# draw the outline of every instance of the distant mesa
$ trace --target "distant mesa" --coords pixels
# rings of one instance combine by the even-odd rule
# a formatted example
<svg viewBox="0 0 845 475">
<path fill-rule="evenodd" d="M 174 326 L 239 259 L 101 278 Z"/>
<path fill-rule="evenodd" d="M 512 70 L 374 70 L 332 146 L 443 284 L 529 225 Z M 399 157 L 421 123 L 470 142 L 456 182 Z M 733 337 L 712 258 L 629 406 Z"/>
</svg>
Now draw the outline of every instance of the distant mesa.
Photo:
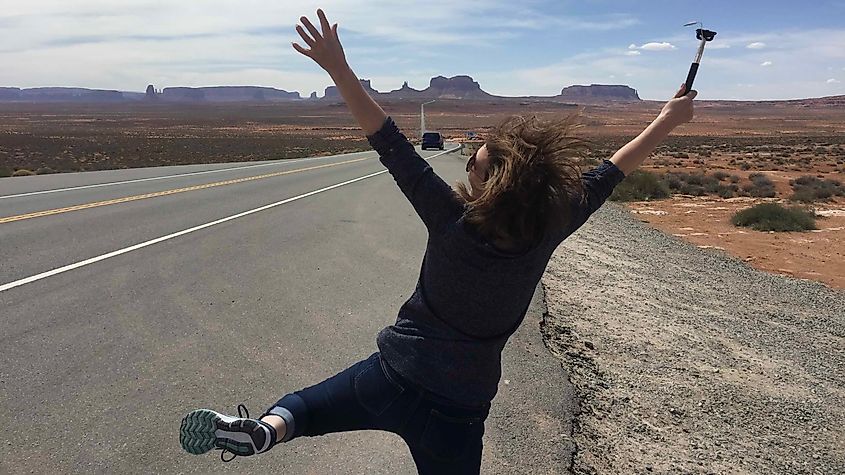
<svg viewBox="0 0 845 475">
<path fill-rule="evenodd" d="M 336 86 L 330 86 L 325 89 L 324 94 L 324 99 L 329 100 L 343 100 Z M 372 96 L 376 96 L 380 94 L 378 91 L 374 90 L 371 86 L 371 81 L 367 79 L 359 79 L 359 81 L 364 88 L 367 93 Z"/>
<path fill-rule="evenodd" d="M 25 89 L 13 88 L 0 88 L 0 100 L 9 101 L 48 102 L 113 102 L 125 100 L 124 93 L 114 90 L 99 90 L 82 88 L 60 87 L 42 87 Z"/>
<path fill-rule="evenodd" d="M 290 92 L 268 87 L 246 86 L 215 86 L 194 88 L 188 87 L 175 87 L 165 88 L 161 91 L 160 98 L 165 101 L 186 102 L 277 102 L 297 100 L 301 99 L 299 92 Z"/>
<path fill-rule="evenodd" d="M 576 102 L 609 101 L 641 101 L 636 90 L 626 85 L 608 85 L 592 84 L 588 86 L 580 85 L 575 85 L 563 88 L 560 94 L 556 98 L 562 100 Z"/>
<path fill-rule="evenodd" d="M 317 93 L 318 92 L 314 91 L 310 94 L 309 99 L 311 100 L 315 100 L 319 97 L 317 97 Z"/>
<path fill-rule="evenodd" d="M 0 87 L 0 101 L 9 101 L 20 100 L 21 92 L 21 88 L 11 87 Z"/>
<path fill-rule="evenodd" d="M 484 99 L 493 97 L 492 95 L 482 90 L 478 82 L 474 81 L 470 76 L 461 75 L 450 78 L 438 76 L 431 79 L 429 88 L 426 90 L 438 98 L 471 99 Z"/>
</svg>

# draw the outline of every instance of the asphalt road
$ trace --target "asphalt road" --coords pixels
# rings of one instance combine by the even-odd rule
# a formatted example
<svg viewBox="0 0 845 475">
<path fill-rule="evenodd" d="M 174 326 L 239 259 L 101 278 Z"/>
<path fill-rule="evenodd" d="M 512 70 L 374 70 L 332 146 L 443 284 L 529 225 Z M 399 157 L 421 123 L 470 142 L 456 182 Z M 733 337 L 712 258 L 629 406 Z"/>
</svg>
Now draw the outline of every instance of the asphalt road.
<svg viewBox="0 0 845 475">
<path fill-rule="evenodd" d="M 413 460 L 398 437 L 374 431 L 298 439 L 263 455 L 222 464 L 216 453 L 193 457 L 182 452 L 178 443 L 178 425 L 185 412 L 203 406 L 230 413 L 242 402 L 256 415 L 285 393 L 320 381 L 375 351 L 375 333 L 394 321 L 397 309 L 413 290 L 425 245 L 425 228 L 386 172 L 372 152 L 286 161 L 183 166 L 0 179 L 0 426 L 0 473 L 200 473 L 281 470 L 293 473 L 414 473 Z M 544 309 L 539 292 L 525 322 L 504 353 L 503 382 L 487 425 L 483 473 L 560 473 L 571 459 L 572 390 L 557 362 L 544 348 L 537 329 Z M 431 164 L 448 182 L 462 178 L 464 160 L 455 153 L 432 157 Z"/>
</svg>

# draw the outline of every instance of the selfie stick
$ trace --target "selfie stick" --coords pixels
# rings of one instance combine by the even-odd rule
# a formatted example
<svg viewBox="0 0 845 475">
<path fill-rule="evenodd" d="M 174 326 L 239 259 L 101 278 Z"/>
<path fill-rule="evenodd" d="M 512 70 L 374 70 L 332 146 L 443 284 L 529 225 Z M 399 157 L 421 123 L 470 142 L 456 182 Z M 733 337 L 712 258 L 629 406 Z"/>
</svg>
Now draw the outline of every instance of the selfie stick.
<svg viewBox="0 0 845 475">
<path fill-rule="evenodd" d="M 700 40 L 700 43 L 694 60 L 691 65 L 685 84 L 685 89 L 683 95 L 688 94 L 692 89 L 693 83 L 697 73 L 706 43 L 713 40 L 716 34 L 716 32 L 704 29 L 702 23 L 695 21 L 683 25 L 686 27 L 696 25 L 700 25 L 700 28 L 696 29 L 696 38 Z"/>
</svg>

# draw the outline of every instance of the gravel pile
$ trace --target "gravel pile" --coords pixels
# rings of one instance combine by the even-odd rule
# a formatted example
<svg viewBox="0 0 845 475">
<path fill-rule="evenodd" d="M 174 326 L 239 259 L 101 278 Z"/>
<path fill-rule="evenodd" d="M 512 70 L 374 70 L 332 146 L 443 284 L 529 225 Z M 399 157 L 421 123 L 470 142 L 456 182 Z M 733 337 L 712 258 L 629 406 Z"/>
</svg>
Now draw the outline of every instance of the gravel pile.
<svg viewBox="0 0 845 475">
<path fill-rule="evenodd" d="M 618 205 L 608 204 L 557 250 L 543 279 L 548 309 L 542 326 L 546 345 L 561 359 L 579 393 L 581 412 L 577 417 L 573 437 L 578 447 L 572 466 L 573 473 L 749 473 L 818 474 L 845 473 L 845 293 L 816 283 L 761 272 L 716 251 L 704 251 L 644 225 Z"/>
</svg>

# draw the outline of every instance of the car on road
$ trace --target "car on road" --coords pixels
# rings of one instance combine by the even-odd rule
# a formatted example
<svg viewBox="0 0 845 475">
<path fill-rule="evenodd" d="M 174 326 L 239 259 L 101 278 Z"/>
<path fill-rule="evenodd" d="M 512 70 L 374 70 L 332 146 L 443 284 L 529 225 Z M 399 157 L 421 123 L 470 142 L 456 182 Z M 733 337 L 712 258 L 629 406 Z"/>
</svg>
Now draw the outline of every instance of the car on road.
<svg viewBox="0 0 845 475">
<path fill-rule="evenodd" d="M 422 151 L 430 148 L 444 150 L 445 146 L 443 137 L 440 133 L 436 132 L 425 132 L 422 137 L 422 141 L 421 145 Z"/>
</svg>

